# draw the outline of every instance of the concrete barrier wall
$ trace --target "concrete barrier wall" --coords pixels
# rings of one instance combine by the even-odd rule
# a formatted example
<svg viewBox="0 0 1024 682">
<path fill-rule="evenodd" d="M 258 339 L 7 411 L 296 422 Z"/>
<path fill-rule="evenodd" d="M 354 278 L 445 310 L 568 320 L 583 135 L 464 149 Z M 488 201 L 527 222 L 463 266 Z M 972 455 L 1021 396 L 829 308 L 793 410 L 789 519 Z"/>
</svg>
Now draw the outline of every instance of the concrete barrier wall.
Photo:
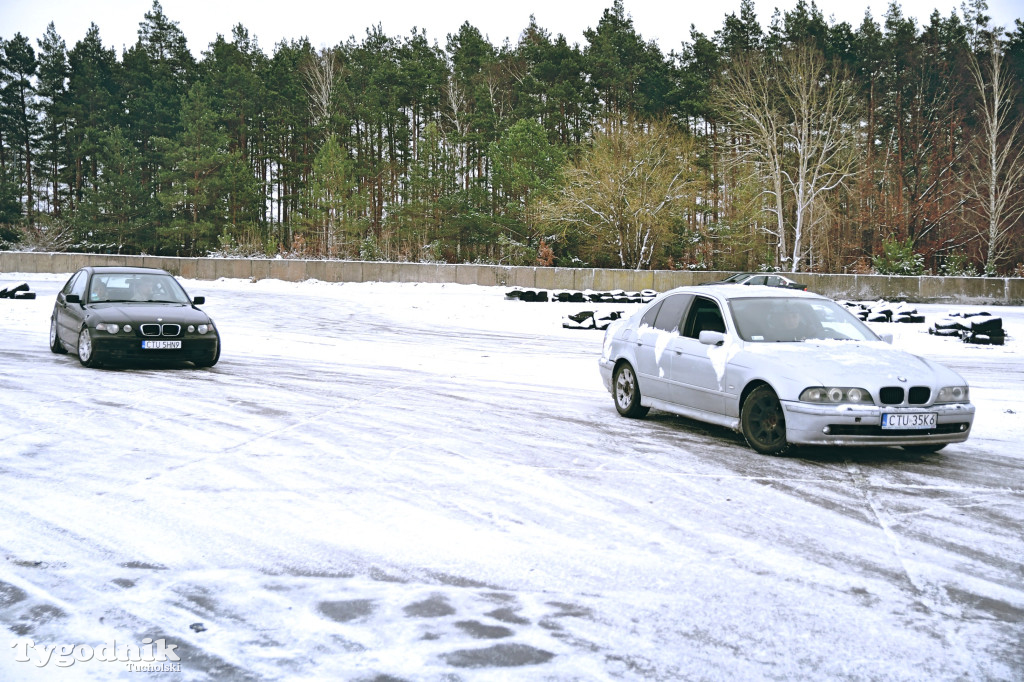
<svg viewBox="0 0 1024 682">
<path fill-rule="evenodd" d="M 651 289 L 658 291 L 720 279 L 728 273 L 699 271 L 640 271 L 581 268 L 521 267 L 487 265 L 267 259 L 180 258 L 170 257 L 0 251 L 0 273 L 70 273 L 87 265 L 139 266 L 161 268 L 184 278 L 205 280 L 224 279 L 278 279 L 288 281 L 318 280 L 330 282 L 362 282 L 366 281 L 452 283 L 490 286 L 577 290 L 616 290 L 637 291 Z M 833 298 L 855 300 L 904 300 L 915 302 L 984 303 L 1024 305 L 1024 278 L 921 277 L 795 273 L 792 277 L 813 291 Z"/>
</svg>

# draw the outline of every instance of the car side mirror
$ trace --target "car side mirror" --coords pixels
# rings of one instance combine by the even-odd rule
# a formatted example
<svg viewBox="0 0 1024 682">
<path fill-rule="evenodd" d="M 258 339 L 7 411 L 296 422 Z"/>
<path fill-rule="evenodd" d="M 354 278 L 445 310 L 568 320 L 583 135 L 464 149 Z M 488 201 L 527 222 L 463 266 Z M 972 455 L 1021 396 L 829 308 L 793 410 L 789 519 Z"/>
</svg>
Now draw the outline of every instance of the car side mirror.
<svg viewBox="0 0 1024 682">
<path fill-rule="evenodd" d="M 881 340 L 891 345 L 894 339 L 894 335 L 890 333 L 886 333 L 880 335 Z"/>
<path fill-rule="evenodd" d="M 699 333 L 698 341 L 703 344 L 707 345 L 718 346 L 723 344 L 726 337 L 725 333 L 708 330 L 704 330 Z"/>
<path fill-rule="evenodd" d="M 65 303 L 76 303 L 81 304 L 81 297 L 77 294 L 68 294 L 65 298 Z"/>
<path fill-rule="evenodd" d="M 193 305 L 203 305 L 205 302 L 205 297 L 203 296 L 197 296 L 193 298 Z"/>
</svg>

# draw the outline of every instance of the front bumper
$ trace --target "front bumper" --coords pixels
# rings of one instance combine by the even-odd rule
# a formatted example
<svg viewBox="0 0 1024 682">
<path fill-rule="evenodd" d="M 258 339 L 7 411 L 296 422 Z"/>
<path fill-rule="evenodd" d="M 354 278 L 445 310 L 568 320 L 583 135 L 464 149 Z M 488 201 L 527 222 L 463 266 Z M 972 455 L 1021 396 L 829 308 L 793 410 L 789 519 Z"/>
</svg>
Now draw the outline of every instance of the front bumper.
<svg viewBox="0 0 1024 682">
<path fill-rule="evenodd" d="M 805 445 L 876 445 L 880 446 L 929 445 L 963 442 L 969 437 L 976 409 L 972 403 L 960 403 L 913 407 L 897 406 L 814 405 L 806 403 L 783 401 L 787 439 L 790 443 Z M 880 416 L 884 413 L 936 413 L 936 427 L 929 429 L 882 430 Z"/>
<path fill-rule="evenodd" d="M 200 362 L 209 360 L 216 355 L 218 340 L 216 333 L 210 333 L 203 335 L 187 335 L 177 340 L 181 341 L 181 349 L 146 349 L 142 347 L 143 338 L 133 335 L 111 335 L 105 332 L 92 331 L 92 341 L 94 353 L 99 360 L 108 361 Z"/>
</svg>

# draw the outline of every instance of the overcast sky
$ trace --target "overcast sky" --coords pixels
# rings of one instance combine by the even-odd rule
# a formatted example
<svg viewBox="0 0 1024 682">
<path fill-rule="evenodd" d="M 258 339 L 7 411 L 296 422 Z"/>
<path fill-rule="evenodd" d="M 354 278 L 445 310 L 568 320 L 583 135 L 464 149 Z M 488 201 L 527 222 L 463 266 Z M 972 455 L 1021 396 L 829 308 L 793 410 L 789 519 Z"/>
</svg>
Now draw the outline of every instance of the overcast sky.
<svg viewBox="0 0 1024 682">
<path fill-rule="evenodd" d="M 269 55 L 278 41 L 308 37 L 314 46 L 334 46 L 354 35 L 361 40 L 367 28 L 380 23 L 388 36 L 407 35 L 414 26 L 426 30 L 428 38 L 444 46 L 446 37 L 467 20 L 498 46 L 507 38 L 515 42 L 533 14 L 538 24 L 555 35 L 564 34 L 570 42 L 584 43 L 583 31 L 596 25 L 613 0 L 498 2 L 483 0 L 448 0 L 433 3 L 420 0 L 222 0 L 162 0 L 163 11 L 185 33 L 191 50 L 198 58 L 219 33 L 229 38 L 233 26 L 241 22 Z M 69 49 L 84 36 L 91 22 L 98 26 L 103 43 L 120 51 L 136 42 L 139 25 L 153 0 L 0 0 L 0 36 L 8 39 L 19 31 L 35 44 L 52 20 Z M 689 41 L 691 23 L 708 35 L 721 27 L 726 14 L 739 11 L 740 0 L 624 0 L 624 6 L 644 40 L 655 40 L 666 53 Z M 826 17 L 859 25 L 868 9 L 880 24 L 888 6 L 888 0 L 876 0 L 870 4 L 861 0 L 821 0 L 817 3 Z M 901 0 L 904 15 L 916 18 L 921 26 L 935 9 L 944 17 L 961 8 L 961 0 Z M 1021 0 L 989 0 L 989 12 L 994 24 L 1013 29 L 1015 19 L 1024 17 Z M 759 23 L 767 28 L 775 8 L 790 10 L 798 0 L 755 0 Z"/>
</svg>

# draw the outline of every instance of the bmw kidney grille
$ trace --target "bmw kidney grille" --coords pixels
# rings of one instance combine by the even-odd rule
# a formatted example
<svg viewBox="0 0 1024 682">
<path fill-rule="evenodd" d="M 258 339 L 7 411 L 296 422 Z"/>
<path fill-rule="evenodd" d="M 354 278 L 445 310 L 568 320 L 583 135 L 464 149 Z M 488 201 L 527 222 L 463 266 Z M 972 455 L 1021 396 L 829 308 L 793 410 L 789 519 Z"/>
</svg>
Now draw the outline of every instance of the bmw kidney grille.
<svg viewBox="0 0 1024 682">
<path fill-rule="evenodd" d="M 151 323 L 141 325 L 140 330 L 143 336 L 151 337 L 164 336 L 169 336 L 171 337 L 180 335 L 182 327 L 178 324 L 157 324 Z"/>
</svg>

